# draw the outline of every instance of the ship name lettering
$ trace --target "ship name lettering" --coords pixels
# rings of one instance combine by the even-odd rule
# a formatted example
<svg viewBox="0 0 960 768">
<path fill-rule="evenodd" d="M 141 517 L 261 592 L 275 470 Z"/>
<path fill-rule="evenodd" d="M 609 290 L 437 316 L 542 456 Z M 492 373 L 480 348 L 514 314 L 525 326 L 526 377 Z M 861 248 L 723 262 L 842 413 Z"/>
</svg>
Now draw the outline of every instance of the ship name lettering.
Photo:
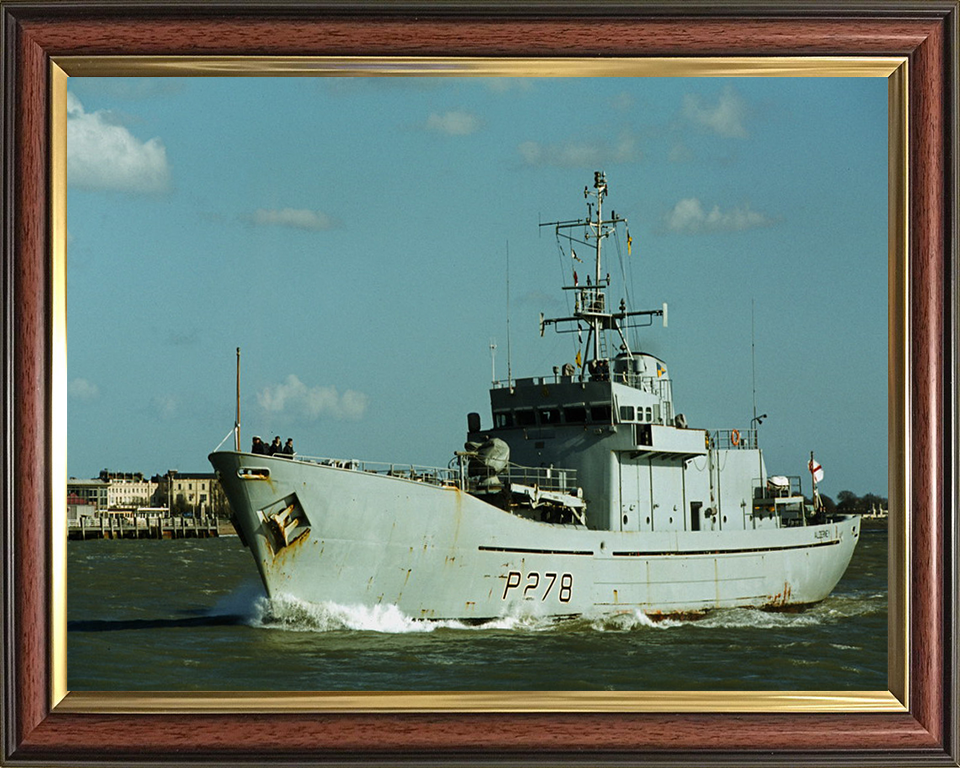
<svg viewBox="0 0 960 768">
<path fill-rule="evenodd" d="M 522 588 L 522 599 L 535 599 L 539 593 L 540 602 L 545 601 L 554 590 L 559 578 L 559 587 L 556 591 L 557 600 L 562 603 L 569 603 L 572 597 L 573 577 L 571 573 L 544 572 L 541 578 L 541 573 L 536 571 L 527 572 L 525 583 L 523 574 L 519 571 L 509 571 L 507 575 L 502 599 L 506 600 L 511 591 Z M 541 583 L 545 583 L 546 587 L 540 595 Z"/>
</svg>

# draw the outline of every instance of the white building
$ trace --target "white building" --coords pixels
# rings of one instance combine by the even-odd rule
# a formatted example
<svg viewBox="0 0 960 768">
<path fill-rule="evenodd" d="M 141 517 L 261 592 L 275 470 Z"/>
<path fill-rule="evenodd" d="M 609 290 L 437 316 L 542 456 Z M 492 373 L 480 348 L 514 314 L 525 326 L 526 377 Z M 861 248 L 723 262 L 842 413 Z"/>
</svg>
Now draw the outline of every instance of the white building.
<svg viewBox="0 0 960 768">
<path fill-rule="evenodd" d="M 100 480 L 107 483 L 107 509 L 114 510 L 131 510 L 151 505 L 157 490 L 158 484 L 151 480 L 145 479 L 142 473 L 125 473 L 111 472 L 105 469 L 100 474 Z"/>
</svg>

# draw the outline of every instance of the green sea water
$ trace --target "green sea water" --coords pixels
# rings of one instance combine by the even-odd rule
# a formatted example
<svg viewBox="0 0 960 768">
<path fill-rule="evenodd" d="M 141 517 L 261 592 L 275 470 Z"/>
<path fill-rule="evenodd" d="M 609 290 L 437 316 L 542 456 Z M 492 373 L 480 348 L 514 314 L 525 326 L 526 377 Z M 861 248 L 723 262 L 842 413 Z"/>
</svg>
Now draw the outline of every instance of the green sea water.
<svg viewBox="0 0 960 768">
<path fill-rule="evenodd" d="M 68 685 L 71 690 L 352 691 L 550 690 L 589 691 L 618 690 L 887 690 L 887 530 L 867 524 L 845 577 L 827 600 L 799 614 L 742 609 L 716 611 L 699 620 L 650 622 L 643 614 L 556 622 L 507 617 L 480 627 L 410 620 L 394 609 L 308 604 L 290 598 L 266 600 L 251 558 L 236 537 L 170 540 L 68 541 Z"/>
</svg>

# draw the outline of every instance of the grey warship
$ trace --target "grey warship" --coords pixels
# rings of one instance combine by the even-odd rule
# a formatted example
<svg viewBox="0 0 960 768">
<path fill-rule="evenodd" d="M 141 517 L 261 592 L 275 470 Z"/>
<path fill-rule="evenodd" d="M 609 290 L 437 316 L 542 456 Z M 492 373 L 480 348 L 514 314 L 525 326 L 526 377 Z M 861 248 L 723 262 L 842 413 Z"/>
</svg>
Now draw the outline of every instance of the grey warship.
<svg viewBox="0 0 960 768">
<path fill-rule="evenodd" d="M 794 610 L 826 599 L 845 572 L 859 538 L 860 517 L 828 513 L 818 496 L 819 465 L 810 457 L 810 501 L 803 494 L 800 476 L 768 475 L 758 440 L 756 418 L 744 428 L 708 429 L 692 427 L 675 407 L 667 364 L 657 356 L 630 348 L 630 330 L 667 320 L 667 307 L 632 311 L 622 299 L 613 310 L 607 301 L 611 278 L 603 273 L 602 245 L 627 220 L 603 211 L 609 187 L 599 171 L 583 193 L 588 200 L 585 218 L 548 223 L 558 235 L 591 247 L 591 274 L 562 287 L 574 301 L 570 316 L 540 319 L 540 331 L 577 334 L 577 358 L 545 375 L 494 383 L 490 391 L 491 423 L 485 428 L 478 413 L 468 413 L 466 442 L 446 467 L 433 468 L 317 457 L 255 454 L 240 450 L 238 417 L 235 450 L 216 450 L 209 457 L 232 507 L 237 532 L 251 553 L 268 595 L 346 606 L 395 606 L 410 618 L 482 622 L 505 616 L 568 617 L 640 612 L 650 617 L 701 615 L 715 609 L 741 607 Z"/>
</svg>

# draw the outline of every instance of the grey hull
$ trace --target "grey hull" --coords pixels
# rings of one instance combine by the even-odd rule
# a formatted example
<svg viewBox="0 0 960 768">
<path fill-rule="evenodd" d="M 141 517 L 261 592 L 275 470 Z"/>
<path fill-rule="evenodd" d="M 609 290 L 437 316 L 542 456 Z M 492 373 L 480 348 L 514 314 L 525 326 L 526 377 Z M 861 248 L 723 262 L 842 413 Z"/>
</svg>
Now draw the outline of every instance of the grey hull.
<svg viewBox="0 0 960 768">
<path fill-rule="evenodd" d="M 506 615 L 571 616 L 641 611 L 648 615 L 692 614 L 723 607 L 785 607 L 815 603 L 825 598 L 843 575 L 859 538 L 860 517 L 844 516 L 824 524 L 760 530 L 616 531 L 538 522 L 502 510 L 451 485 L 446 486 L 306 461 L 223 450 L 209 455 L 233 509 L 238 530 L 252 554 L 269 595 L 287 594 L 308 602 L 363 606 L 396 605 L 407 617 L 479 621 Z"/>
</svg>

